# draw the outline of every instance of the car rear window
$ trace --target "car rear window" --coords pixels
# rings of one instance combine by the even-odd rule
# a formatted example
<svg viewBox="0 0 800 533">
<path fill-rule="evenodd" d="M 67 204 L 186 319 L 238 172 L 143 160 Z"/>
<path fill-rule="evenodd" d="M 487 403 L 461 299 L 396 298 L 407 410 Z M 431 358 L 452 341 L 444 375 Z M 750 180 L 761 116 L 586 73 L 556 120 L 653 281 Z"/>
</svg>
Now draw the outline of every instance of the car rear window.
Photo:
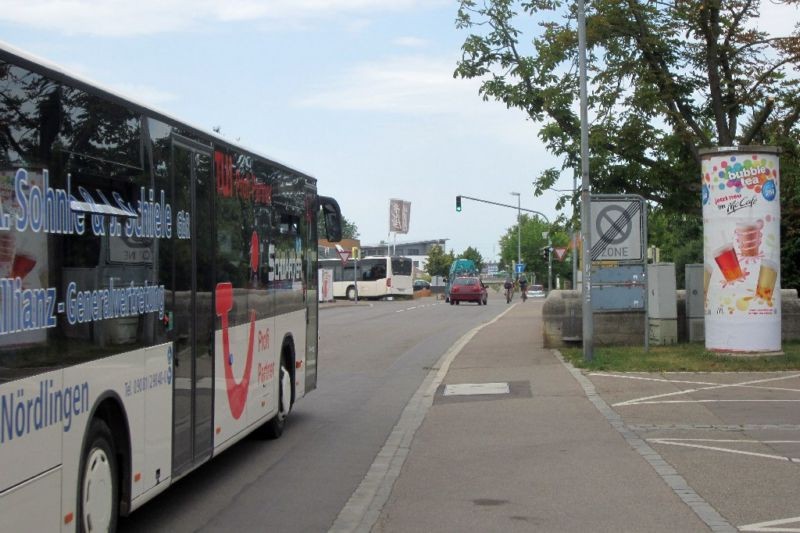
<svg viewBox="0 0 800 533">
<path fill-rule="evenodd" d="M 478 282 L 477 278 L 457 278 L 454 282 L 455 285 L 473 285 L 478 284 Z"/>
<path fill-rule="evenodd" d="M 531 290 L 537 291 L 541 291 L 543 290 L 543 286 L 541 285 L 532 285 L 531 288 Z"/>
</svg>

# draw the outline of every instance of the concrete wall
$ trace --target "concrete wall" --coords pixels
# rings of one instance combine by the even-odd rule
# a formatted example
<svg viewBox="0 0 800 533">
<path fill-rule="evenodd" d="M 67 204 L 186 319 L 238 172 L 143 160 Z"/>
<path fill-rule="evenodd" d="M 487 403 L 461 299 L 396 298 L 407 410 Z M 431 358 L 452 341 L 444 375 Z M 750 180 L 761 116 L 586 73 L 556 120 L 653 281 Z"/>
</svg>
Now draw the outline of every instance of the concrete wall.
<svg viewBox="0 0 800 533">
<path fill-rule="evenodd" d="M 552 290 L 543 305 L 543 334 L 545 347 L 556 348 L 579 342 L 582 334 L 582 304 L 580 292 L 569 290 Z M 612 313 L 594 313 L 594 344 L 598 346 L 607 345 L 643 345 L 645 332 L 644 313 L 616 312 Z M 796 289 L 783 289 L 781 293 L 782 305 L 782 341 L 793 340 L 800 340 L 800 303 Z M 685 290 L 677 290 L 678 329 L 678 342 L 688 342 L 688 331 L 686 317 Z"/>
</svg>

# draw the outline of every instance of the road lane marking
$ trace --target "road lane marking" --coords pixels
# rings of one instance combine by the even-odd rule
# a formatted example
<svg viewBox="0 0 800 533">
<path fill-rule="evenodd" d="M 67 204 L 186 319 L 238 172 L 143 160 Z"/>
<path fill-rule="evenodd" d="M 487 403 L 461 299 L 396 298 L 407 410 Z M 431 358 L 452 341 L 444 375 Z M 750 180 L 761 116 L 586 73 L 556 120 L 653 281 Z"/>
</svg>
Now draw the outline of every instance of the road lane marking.
<svg viewBox="0 0 800 533">
<path fill-rule="evenodd" d="M 433 402 L 437 390 L 447 373 L 452 362 L 468 342 L 482 329 L 496 322 L 516 306 L 512 305 L 491 320 L 475 327 L 460 338 L 443 354 L 429 372 L 404 409 L 398 421 L 361 482 L 340 512 L 328 533 L 339 533 L 350 532 L 369 533 L 379 518 L 382 509 L 390 497 L 393 486 L 410 451 L 414 435 L 422 423 Z"/>
</svg>

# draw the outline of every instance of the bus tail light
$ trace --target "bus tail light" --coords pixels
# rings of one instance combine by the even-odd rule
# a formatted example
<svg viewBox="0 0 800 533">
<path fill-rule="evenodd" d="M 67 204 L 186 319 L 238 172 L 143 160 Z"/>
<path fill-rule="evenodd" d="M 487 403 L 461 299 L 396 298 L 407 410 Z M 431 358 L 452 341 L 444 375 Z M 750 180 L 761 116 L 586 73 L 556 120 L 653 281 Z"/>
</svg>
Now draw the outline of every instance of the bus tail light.
<svg viewBox="0 0 800 533">
<path fill-rule="evenodd" d="M 392 286 L 392 282 L 391 278 L 387 278 L 386 280 L 386 284 L 387 288 L 391 288 Z"/>
</svg>

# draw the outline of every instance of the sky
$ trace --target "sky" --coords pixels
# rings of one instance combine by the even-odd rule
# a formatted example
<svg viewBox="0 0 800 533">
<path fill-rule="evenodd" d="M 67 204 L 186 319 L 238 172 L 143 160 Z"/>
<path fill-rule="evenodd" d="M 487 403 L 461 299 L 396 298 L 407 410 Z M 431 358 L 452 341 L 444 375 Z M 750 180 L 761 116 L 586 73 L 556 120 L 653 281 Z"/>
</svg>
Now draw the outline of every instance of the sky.
<svg viewBox="0 0 800 533">
<path fill-rule="evenodd" d="M 520 112 L 479 96 L 479 81 L 452 78 L 467 32 L 455 28 L 457 0 L 136 0 L 0 0 L 0 40 L 207 131 L 219 126 L 222 136 L 317 178 L 319 193 L 338 199 L 344 216 L 358 227 L 362 243 L 447 239 L 446 248 L 458 254 L 471 245 L 489 261 L 500 255 L 499 238 L 516 224 L 518 210 L 464 200 L 462 213 L 455 212 L 455 196 L 459 194 L 511 205 L 520 205 L 554 219 L 557 191 L 534 199 L 532 182 L 543 169 L 560 166 L 560 161 L 546 151 L 537 136 L 537 127 Z M 409 234 L 389 235 L 389 202 L 393 198 L 411 202 Z M 799 18 L 795 8 L 788 16 L 762 12 L 765 23 L 786 25 L 784 35 Z M 567 170 L 554 188 L 571 190 L 573 174 Z M 764 10 L 774 9 L 769 0 L 764 0 Z"/>
</svg>

